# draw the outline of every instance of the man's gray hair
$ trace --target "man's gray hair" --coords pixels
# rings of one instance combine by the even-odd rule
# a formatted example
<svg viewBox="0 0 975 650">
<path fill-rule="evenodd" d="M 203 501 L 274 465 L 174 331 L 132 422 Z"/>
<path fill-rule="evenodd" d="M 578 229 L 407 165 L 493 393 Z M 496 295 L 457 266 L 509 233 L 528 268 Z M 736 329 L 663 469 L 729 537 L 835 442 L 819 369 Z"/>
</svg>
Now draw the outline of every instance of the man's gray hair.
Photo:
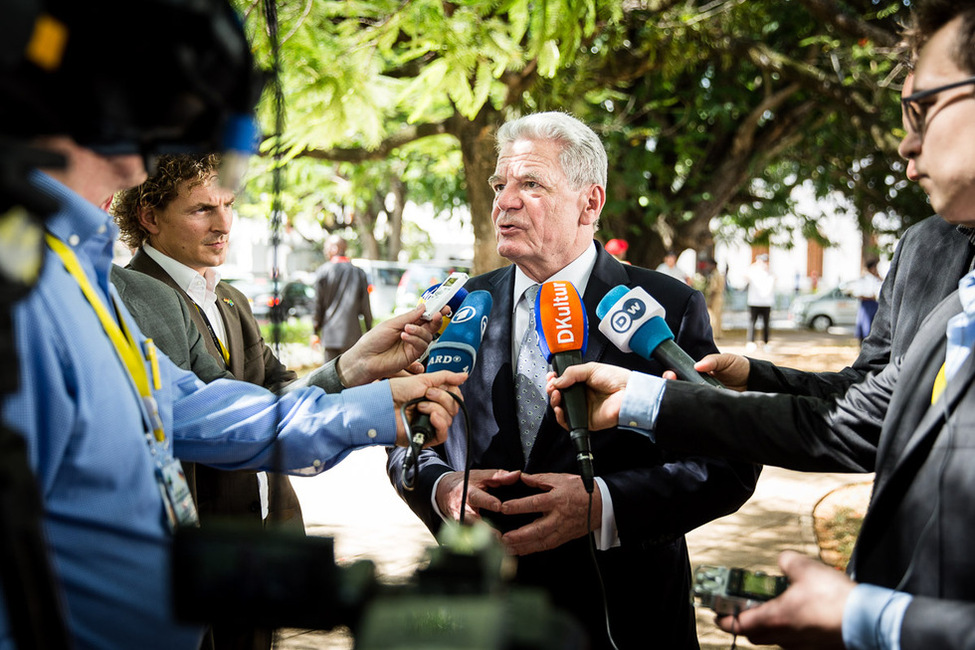
<svg viewBox="0 0 975 650">
<path fill-rule="evenodd" d="M 592 129 L 576 118 L 564 112 L 544 112 L 527 115 L 504 124 L 499 129 L 497 135 L 497 147 L 499 154 L 505 145 L 520 139 L 533 140 L 554 140 L 562 144 L 559 159 L 563 172 L 574 187 L 579 188 L 591 184 L 597 184 L 605 188 L 607 184 L 607 174 L 608 162 L 606 151 L 600 139 Z"/>
</svg>

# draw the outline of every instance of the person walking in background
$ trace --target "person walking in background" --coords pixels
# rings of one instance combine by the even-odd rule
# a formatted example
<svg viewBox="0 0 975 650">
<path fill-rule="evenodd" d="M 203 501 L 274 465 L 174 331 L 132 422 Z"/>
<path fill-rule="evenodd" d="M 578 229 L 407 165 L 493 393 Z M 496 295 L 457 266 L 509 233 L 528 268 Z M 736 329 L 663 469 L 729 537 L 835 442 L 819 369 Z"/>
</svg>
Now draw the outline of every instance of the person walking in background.
<svg viewBox="0 0 975 650">
<path fill-rule="evenodd" d="M 365 272 L 352 264 L 346 255 L 347 243 L 340 235 L 332 235 L 326 240 L 325 253 L 328 261 L 317 269 L 315 278 L 316 302 L 313 317 L 314 330 L 319 333 L 326 363 L 348 349 L 367 331 L 372 328 L 372 315 L 368 290 L 368 280 Z M 359 319 L 361 315 L 364 322 L 364 329 Z"/>
<path fill-rule="evenodd" d="M 856 321 L 856 336 L 861 345 L 864 339 L 869 335 L 872 323 L 878 309 L 878 299 L 883 281 L 878 271 L 879 260 L 872 258 L 866 262 L 866 269 L 856 286 L 856 296 L 859 300 L 859 306 Z"/>
<path fill-rule="evenodd" d="M 668 275 L 689 285 L 690 279 L 681 269 L 676 266 L 678 256 L 675 251 L 671 250 L 665 254 L 663 262 L 657 266 L 656 271 Z"/>
<path fill-rule="evenodd" d="M 747 286 L 747 304 L 749 311 L 749 318 L 747 332 L 747 349 L 752 350 L 756 349 L 756 324 L 759 319 L 763 321 L 762 341 L 763 345 L 768 343 L 769 337 L 771 308 L 774 301 L 774 293 L 775 279 L 769 269 L 768 254 L 758 254 L 754 263 L 749 268 L 746 276 Z"/>
</svg>

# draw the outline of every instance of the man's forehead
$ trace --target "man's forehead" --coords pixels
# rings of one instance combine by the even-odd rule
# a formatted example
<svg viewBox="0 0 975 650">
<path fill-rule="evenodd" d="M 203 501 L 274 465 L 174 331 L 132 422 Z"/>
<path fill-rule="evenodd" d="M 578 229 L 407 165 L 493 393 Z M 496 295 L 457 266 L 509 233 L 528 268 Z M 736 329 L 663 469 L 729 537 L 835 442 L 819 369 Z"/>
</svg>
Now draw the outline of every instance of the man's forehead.
<svg viewBox="0 0 975 650">
<path fill-rule="evenodd" d="M 956 18 L 935 32 L 919 51 L 913 75 L 913 92 L 919 92 L 944 84 L 945 80 L 955 77 L 961 70 L 953 57 L 953 50 L 956 40 L 959 36 L 960 20 Z"/>
<path fill-rule="evenodd" d="M 518 140 L 504 146 L 498 157 L 496 168 L 496 173 L 537 173 L 541 171 L 559 171 L 558 163 L 557 150 L 552 142 L 546 141 Z"/>
</svg>

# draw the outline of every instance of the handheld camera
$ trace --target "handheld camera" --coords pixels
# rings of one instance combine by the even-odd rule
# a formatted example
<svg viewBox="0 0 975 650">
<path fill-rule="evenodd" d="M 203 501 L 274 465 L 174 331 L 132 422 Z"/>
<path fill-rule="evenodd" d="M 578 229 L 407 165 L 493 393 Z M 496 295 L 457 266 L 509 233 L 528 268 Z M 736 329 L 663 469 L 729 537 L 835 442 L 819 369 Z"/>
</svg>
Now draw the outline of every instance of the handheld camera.
<svg viewBox="0 0 975 650">
<path fill-rule="evenodd" d="M 750 608 L 755 607 L 781 594 L 788 586 L 787 578 L 780 576 L 738 568 L 731 568 L 706 565 L 701 565 L 694 571 L 693 594 L 697 604 L 711 609 L 721 615 L 733 615 Z"/>
</svg>

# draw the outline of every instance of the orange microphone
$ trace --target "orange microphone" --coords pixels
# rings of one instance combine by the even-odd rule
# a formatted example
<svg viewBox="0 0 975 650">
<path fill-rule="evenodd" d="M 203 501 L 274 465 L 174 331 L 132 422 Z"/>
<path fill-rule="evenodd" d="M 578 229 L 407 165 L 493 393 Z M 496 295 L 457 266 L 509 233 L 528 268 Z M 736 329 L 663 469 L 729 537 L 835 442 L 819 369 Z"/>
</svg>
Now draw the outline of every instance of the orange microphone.
<svg viewBox="0 0 975 650">
<path fill-rule="evenodd" d="M 578 291 L 572 283 L 567 281 L 549 281 L 541 286 L 535 300 L 536 329 L 542 354 L 560 377 L 570 365 L 581 364 L 588 340 L 588 321 L 585 308 Z M 593 459 L 589 441 L 587 397 L 584 384 L 575 384 L 562 392 L 566 416 L 584 486 L 588 493 L 593 493 Z"/>
</svg>

